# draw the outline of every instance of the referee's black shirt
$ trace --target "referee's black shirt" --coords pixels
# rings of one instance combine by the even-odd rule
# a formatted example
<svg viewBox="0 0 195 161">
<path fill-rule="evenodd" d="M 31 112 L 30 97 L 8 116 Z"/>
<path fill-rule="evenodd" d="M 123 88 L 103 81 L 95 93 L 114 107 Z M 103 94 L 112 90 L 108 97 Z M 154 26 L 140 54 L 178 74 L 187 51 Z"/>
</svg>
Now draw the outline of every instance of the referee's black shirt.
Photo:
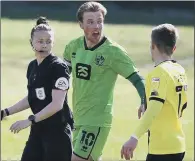
<svg viewBox="0 0 195 161">
<path fill-rule="evenodd" d="M 52 102 L 52 89 L 57 89 L 57 90 L 69 88 L 69 77 L 70 79 L 68 68 L 66 64 L 59 58 L 51 54 L 45 58 L 38 66 L 38 64 L 36 59 L 30 62 L 27 72 L 28 86 L 27 84 L 28 92 L 28 99 L 30 107 L 33 113 L 35 114 L 39 112 L 49 104 Z M 72 116 L 72 114 L 67 103 L 67 98 L 66 96 L 64 104 L 63 109 L 58 112 L 52 116 L 44 120 L 37 123 L 37 124 L 41 124 L 45 126 L 51 126 L 55 128 L 57 126 L 68 123 L 71 124 L 73 123 Z"/>
</svg>

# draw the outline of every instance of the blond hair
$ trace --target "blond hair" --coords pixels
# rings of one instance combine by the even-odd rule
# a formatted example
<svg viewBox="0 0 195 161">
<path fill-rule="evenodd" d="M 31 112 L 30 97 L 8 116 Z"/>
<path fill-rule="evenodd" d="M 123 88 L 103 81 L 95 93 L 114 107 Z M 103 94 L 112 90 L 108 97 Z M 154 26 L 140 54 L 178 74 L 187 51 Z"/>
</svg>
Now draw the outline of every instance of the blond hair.
<svg viewBox="0 0 195 161">
<path fill-rule="evenodd" d="M 86 2 L 80 6 L 77 12 L 77 15 L 76 16 L 78 21 L 83 22 L 83 14 L 86 12 L 94 12 L 101 11 L 103 15 L 103 17 L 105 17 L 107 13 L 107 9 L 101 4 L 97 2 Z"/>
</svg>

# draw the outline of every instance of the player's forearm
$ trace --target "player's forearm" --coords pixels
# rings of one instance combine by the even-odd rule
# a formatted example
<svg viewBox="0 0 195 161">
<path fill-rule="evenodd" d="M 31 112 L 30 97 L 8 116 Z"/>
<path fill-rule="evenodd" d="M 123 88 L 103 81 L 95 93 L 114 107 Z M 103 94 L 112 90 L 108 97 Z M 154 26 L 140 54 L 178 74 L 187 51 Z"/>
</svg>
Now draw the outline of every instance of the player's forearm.
<svg viewBox="0 0 195 161">
<path fill-rule="evenodd" d="M 136 89 L 139 95 L 141 100 L 141 104 L 144 104 L 145 100 L 145 85 L 144 80 L 137 72 L 133 74 L 127 78 L 134 86 Z"/>
<path fill-rule="evenodd" d="M 148 107 L 141 120 L 140 121 L 140 122 L 134 133 L 134 137 L 135 135 L 138 139 L 143 135 L 144 135 L 145 132 L 147 132 L 152 124 L 152 123 L 155 118 L 160 112 L 162 108 L 163 104 L 161 102 L 155 101 L 150 101 Z"/>
<path fill-rule="evenodd" d="M 139 95 L 141 100 L 141 104 L 144 104 L 145 100 L 145 87 L 144 80 L 140 80 L 135 84 L 134 88 L 135 87 Z"/>
<path fill-rule="evenodd" d="M 50 117 L 62 109 L 63 107 L 64 100 L 56 100 L 58 101 L 53 101 L 49 104 L 43 109 L 39 112 L 40 113 L 35 114 L 35 122 L 39 122 L 46 119 Z"/>
<path fill-rule="evenodd" d="M 24 110 L 28 109 L 29 107 L 28 97 L 27 96 L 25 97 L 21 100 L 12 106 L 8 108 L 9 114 L 10 115 L 17 113 Z"/>
</svg>

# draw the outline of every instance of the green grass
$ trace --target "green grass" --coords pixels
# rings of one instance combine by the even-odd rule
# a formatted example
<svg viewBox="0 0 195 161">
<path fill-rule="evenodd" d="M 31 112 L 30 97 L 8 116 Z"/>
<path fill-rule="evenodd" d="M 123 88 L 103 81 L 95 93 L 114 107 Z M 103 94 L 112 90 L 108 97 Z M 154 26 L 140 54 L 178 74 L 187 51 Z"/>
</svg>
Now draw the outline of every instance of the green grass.
<svg viewBox="0 0 195 161">
<path fill-rule="evenodd" d="M 34 24 L 34 21 L 20 21 L 4 19 L 2 20 L 1 37 L 2 46 L 1 69 L 1 107 L 4 108 L 13 104 L 27 94 L 26 83 L 26 68 L 30 60 L 34 59 L 34 54 L 31 49 L 29 42 L 31 28 Z M 114 96 L 115 97 L 114 104 L 114 124 L 104 150 L 103 159 L 108 160 L 119 160 L 120 156 L 120 149 L 123 143 L 127 140 L 137 124 L 137 108 L 140 101 L 135 89 L 128 81 L 119 76 L 116 85 Z M 149 66 L 143 68 L 143 65 L 151 62 L 149 51 L 150 36 L 151 26 L 135 25 L 105 25 L 105 34 L 125 47 L 131 57 L 135 62 L 143 75 L 146 76 L 150 68 Z M 189 87 L 188 95 L 189 93 L 189 105 L 184 114 L 183 121 L 184 130 L 187 137 L 187 148 L 185 160 L 187 161 L 191 161 L 194 155 L 194 147 L 193 143 L 194 137 L 194 90 L 194 66 L 189 58 L 193 58 L 194 54 L 193 44 L 194 46 L 193 31 L 193 27 L 185 27 L 179 26 L 180 38 L 175 56 L 176 59 L 184 59 L 188 58 L 189 62 L 185 66 L 188 77 Z M 27 118 L 31 112 L 28 110 L 12 116 L 11 116 L 1 123 L 1 155 L 2 159 L 19 159 L 20 157 L 29 133 L 29 129 L 24 130 L 17 134 L 12 134 L 9 130 L 10 125 L 18 120 Z M 53 21 L 51 23 L 55 31 L 56 43 L 54 48 L 55 54 L 61 57 L 65 46 L 71 39 L 81 36 L 82 32 L 77 24 L 71 23 L 61 23 Z M 145 157 L 147 152 L 147 136 L 145 136 L 140 139 L 138 150 L 137 148 L 135 158 L 142 161 Z M 69 98 L 71 100 L 72 89 L 70 89 Z"/>
</svg>

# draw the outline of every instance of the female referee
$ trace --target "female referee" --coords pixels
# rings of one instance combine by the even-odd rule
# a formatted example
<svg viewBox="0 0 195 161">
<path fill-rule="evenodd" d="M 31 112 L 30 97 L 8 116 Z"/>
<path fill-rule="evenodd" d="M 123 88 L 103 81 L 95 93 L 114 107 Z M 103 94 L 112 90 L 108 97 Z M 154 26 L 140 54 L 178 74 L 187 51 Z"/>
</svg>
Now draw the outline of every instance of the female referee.
<svg viewBox="0 0 195 161">
<path fill-rule="evenodd" d="M 32 47 L 35 52 L 36 59 L 30 62 L 28 66 L 27 73 L 28 86 L 27 84 L 28 91 L 28 95 L 14 105 L 1 111 L 1 120 L 5 117 L 19 112 L 27 109 L 31 108 L 33 115 L 31 115 L 25 120 L 18 121 L 11 126 L 10 129 L 12 132 L 17 133 L 22 130 L 30 126 L 31 126 L 30 134 L 22 155 L 21 161 L 70 161 L 72 154 L 71 133 L 73 126 L 73 119 L 72 114 L 67 103 L 67 99 L 66 95 L 69 88 L 69 73 L 68 68 L 64 62 L 59 58 L 52 54 L 52 49 L 54 41 L 54 33 L 48 22 L 48 21 L 45 17 L 41 17 L 36 21 L 36 26 L 32 28 L 30 42 Z"/>
</svg>

